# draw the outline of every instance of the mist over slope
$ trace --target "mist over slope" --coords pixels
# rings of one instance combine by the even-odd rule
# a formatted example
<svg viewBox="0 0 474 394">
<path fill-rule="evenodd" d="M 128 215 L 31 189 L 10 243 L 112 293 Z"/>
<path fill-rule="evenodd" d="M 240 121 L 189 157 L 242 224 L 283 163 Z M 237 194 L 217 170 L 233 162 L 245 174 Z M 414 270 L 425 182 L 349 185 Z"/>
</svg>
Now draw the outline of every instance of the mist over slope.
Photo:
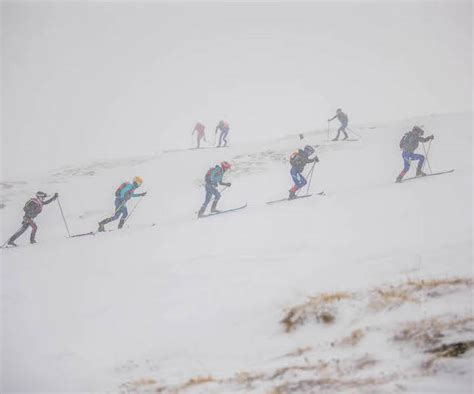
<svg viewBox="0 0 474 394">
<path fill-rule="evenodd" d="M 473 385 L 472 240 L 472 113 L 417 118 L 388 124 L 354 128 L 362 139 L 351 142 L 328 142 L 325 130 L 306 133 L 303 142 L 296 135 L 221 149 L 179 150 L 110 162 L 96 162 L 80 168 L 62 168 L 43 178 L 2 184 L 2 241 L 20 225 L 23 203 L 38 189 L 59 193 L 72 234 L 96 230 L 97 222 L 111 213 L 115 187 L 139 174 L 147 193 L 124 230 L 67 240 L 57 204 L 47 205 L 39 218 L 38 245 L 26 246 L 27 236 L 20 239 L 23 248 L 2 250 L 2 391 L 90 391 L 218 393 L 225 392 L 340 392 L 346 390 L 386 392 L 469 392 Z M 456 169 L 450 174 L 394 184 L 403 162 L 398 148 L 399 137 L 416 123 L 435 135 L 429 156 L 432 171 Z M 288 155 L 305 144 L 318 145 L 316 152 L 319 158 L 312 181 L 312 192 L 325 191 L 326 195 L 268 206 L 265 201 L 287 196 L 290 183 Z M 208 168 L 225 159 L 234 167 L 224 176 L 233 186 L 224 192 L 219 206 L 223 209 L 249 203 L 245 210 L 197 221 L 195 214 L 203 200 L 202 179 Z"/>
</svg>

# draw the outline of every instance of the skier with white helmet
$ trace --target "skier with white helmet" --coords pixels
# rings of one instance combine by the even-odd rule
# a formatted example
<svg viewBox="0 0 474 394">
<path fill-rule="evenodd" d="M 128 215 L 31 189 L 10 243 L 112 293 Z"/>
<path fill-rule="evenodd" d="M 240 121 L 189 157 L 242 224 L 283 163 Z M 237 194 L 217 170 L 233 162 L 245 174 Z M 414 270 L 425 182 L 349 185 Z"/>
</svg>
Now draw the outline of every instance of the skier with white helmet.
<svg viewBox="0 0 474 394">
<path fill-rule="evenodd" d="M 40 213 L 42 212 L 43 205 L 46 205 L 57 199 L 59 193 L 55 193 L 51 198 L 46 200 L 47 194 L 41 191 L 38 191 L 35 196 L 35 197 L 28 200 L 23 209 L 25 213 L 23 219 L 21 228 L 12 236 L 9 239 L 7 243 L 11 246 L 17 246 L 15 240 L 21 236 L 30 226 L 32 229 L 30 237 L 30 243 L 34 244 L 36 242 L 35 238 L 37 230 L 37 226 L 33 219 Z"/>
<path fill-rule="evenodd" d="M 121 184 L 115 193 L 115 212 L 113 216 L 105 219 L 99 222 L 99 227 L 98 231 L 101 232 L 105 231 L 104 225 L 108 223 L 117 220 L 120 216 L 120 221 L 118 227 L 120 229 L 122 228 L 128 215 L 128 211 L 126 205 L 128 200 L 133 197 L 141 197 L 147 194 L 146 192 L 136 194 L 135 191 L 143 182 L 142 178 L 138 176 L 135 176 L 132 182 L 125 182 Z"/>
<path fill-rule="evenodd" d="M 294 182 L 294 186 L 289 190 L 289 200 L 296 198 L 296 192 L 304 186 L 307 182 L 305 178 L 302 173 L 306 164 L 314 162 L 319 162 L 319 158 L 315 155 L 312 159 L 309 158 L 315 151 L 313 147 L 306 145 L 303 150 L 300 149 L 292 154 L 290 157 L 290 162 L 291 166 L 290 173 L 292 178 Z"/>
</svg>

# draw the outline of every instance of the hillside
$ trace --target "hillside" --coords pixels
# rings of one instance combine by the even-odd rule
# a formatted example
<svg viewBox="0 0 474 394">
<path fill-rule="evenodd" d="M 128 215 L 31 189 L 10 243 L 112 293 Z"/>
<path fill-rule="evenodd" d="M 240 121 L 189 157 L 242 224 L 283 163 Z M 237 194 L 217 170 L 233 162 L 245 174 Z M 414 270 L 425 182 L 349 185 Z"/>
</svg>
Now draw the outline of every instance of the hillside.
<svg viewBox="0 0 474 394">
<path fill-rule="evenodd" d="M 46 207 L 38 219 L 38 244 L 30 247 L 26 234 L 18 241 L 20 248 L 2 250 L 2 392 L 34 391 L 51 392 L 274 393 L 335 392 L 471 392 L 473 383 L 474 318 L 472 308 L 472 113 L 433 116 L 354 128 L 362 139 L 350 142 L 327 142 L 326 130 L 307 132 L 302 142 L 295 134 L 282 139 L 216 149 L 166 151 L 157 146 L 156 155 L 61 168 L 43 178 L 2 182 L 2 241 L 19 227 L 23 204 L 37 189 L 58 193 L 72 234 L 96 230 L 97 222 L 112 213 L 115 187 L 138 174 L 145 180 L 141 189 L 148 191 L 124 230 L 68 239 L 56 202 Z M 401 135 L 417 123 L 435 135 L 430 154 L 432 172 L 453 169 L 454 173 L 394 184 L 402 165 L 398 144 Z M 291 185 L 287 160 L 291 152 L 305 144 L 317 145 L 318 158 L 311 187 L 313 192 L 325 191 L 326 195 L 272 205 L 264 202 L 286 196 Z M 222 193 L 221 209 L 249 204 L 244 210 L 197 221 L 195 214 L 203 200 L 202 177 L 208 168 L 225 159 L 234 166 L 225 177 L 233 186 Z"/>
</svg>

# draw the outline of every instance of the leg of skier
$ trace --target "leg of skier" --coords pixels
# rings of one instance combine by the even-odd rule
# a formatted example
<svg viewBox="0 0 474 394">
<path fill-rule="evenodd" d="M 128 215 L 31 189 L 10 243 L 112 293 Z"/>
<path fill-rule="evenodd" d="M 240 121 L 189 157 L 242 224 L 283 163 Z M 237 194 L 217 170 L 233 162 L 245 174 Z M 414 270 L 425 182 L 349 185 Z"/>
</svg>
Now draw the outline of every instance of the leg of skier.
<svg viewBox="0 0 474 394">
<path fill-rule="evenodd" d="M 21 227 L 14 235 L 12 235 L 8 241 L 8 245 L 14 246 L 18 246 L 15 244 L 15 240 L 21 236 L 27 229 L 29 227 L 29 223 L 24 219 Z"/>
<path fill-rule="evenodd" d="M 425 159 L 425 158 L 423 155 L 419 154 L 412 154 L 412 160 L 418 160 L 418 164 L 417 169 L 416 176 L 426 176 L 426 173 L 423 172 L 422 169 Z"/>
<path fill-rule="evenodd" d="M 408 171 L 409 171 L 411 158 L 411 154 L 408 152 L 403 152 L 402 155 L 403 160 L 404 164 L 404 168 L 403 169 L 396 179 L 396 183 L 401 183 L 403 178 Z"/>
<path fill-rule="evenodd" d="M 205 187 L 206 194 L 205 195 L 205 200 L 198 213 L 198 217 L 201 217 L 204 213 L 207 207 L 213 196 L 215 197 L 215 199 L 212 205 L 211 211 L 215 210 L 217 203 L 220 198 L 220 194 L 218 190 L 213 186 L 209 184 L 206 184 Z"/>
<path fill-rule="evenodd" d="M 290 172 L 291 175 L 294 182 L 294 186 L 290 189 L 289 199 L 293 199 L 296 198 L 296 192 L 305 185 L 306 185 L 307 182 L 303 175 L 299 172 L 297 168 L 293 167 Z"/>
<path fill-rule="evenodd" d="M 100 222 L 99 223 L 99 227 L 98 231 L 101 232 L 105 231 L 104 225 L 110 222 L 117 220 L 122 214 L 122 209 L 123 209 L 125 205 L 124 201 L 118 198 L 114 201 L 115 207 L 115 212 L 113 216 L 105 219 Z"/>
<path fill-rule="evenodd" d="M 32 244 L 36 243 L 35 237 L 36 235 L 37 230 L 37 226 L 35 222 L 30 218 L 29 220 L 28 218 L 28 225 L 32 227 L 32 231 L 30 237 L 30 243 Z"/>
<path fill-rule="evenodd" d="M 337 136 L 331 141 L 336 141 L 340 138 L 339 137 L 341 130 L 341 126 L 337 131 Z"/>
<path fill-rule="evenodd" d="M 222 138 L 224 142 L 224 147 L 227 146 L 227 136 L 229 132 L 228 129 L 226 132 L 225 130 L 222 134 Z"/>
<path fill-rule="evenodd" d="M 118 225 L 118 229 L 121 229 L 123 226 L 125 222 L 128 215 L 128 211 L 126 206 L 125 205 L 118 211 L 120 212 L 122 216 L 121 217 Z"/>
<path fill-rule="evenodd" d="M 341 125 L 341 128 L 340 128 L 343 133 L 344 133 L 344 137 L 343 140 L 344 140 L 348 139 L 348 135 L 346 131 L 347 124 L 343 125 Z"/>
</svg>

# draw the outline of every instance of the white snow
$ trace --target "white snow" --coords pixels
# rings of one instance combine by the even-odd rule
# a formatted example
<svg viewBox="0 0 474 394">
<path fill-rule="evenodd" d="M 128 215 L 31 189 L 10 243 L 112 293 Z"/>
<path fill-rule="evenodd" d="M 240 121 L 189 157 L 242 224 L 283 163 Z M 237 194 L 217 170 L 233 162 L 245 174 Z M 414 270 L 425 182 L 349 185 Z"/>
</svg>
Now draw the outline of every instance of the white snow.
<svg viewBox="0 0 474 394">
<path fill-rule="evenodd" d="M 2 306 L 2 392 L 79 392 L 174 391 L 209 393 L 254 392 L 301 392 L 354 390 L 358 392 L 471 392 L 473 386 L 472 349 L 458 358 L 439 358 L 432 367 L 422 367 L 432 355 L 424 352 L 430 348 L 459 341 L 473 341 L 472 278 L 472 113 L 430 116 L 386 124 L 353 127 L 362 138 L 354 142 L 328 142 L 325 129 L 306 133 L 302 142 L 294 134 L 282 139 L 210 150 L 188 150 L 164 153 L 159 146 L 154 156 L 95 163 L 78 169 L 64 168 L 41 178 L 2 186 L 2 241 L 19 227 L 23 203 L 39 189 L 59 193 L 72 234 L 96 230 L 97 222 L 112 212 L 115 187 L 136 175 L 142 176 L 147 194 L 123 230 L 68 240 L 57 203 L 46 206 L 39 218 L 38 245 L 27 245 L 29 230 L 18 242 L 22 248 L 1 250 Z M 455 168 L 454 173 L 397 184 L 393 183 L 403 164 L 398 146 L 401 135 L 417 123 L 435 136 L 429 156 L 433 172 Z M 291 183 L 287 159 L 291 152 L 307 143 L 316 144 L 319 158 L 312 181 L 312 192 L 324 190 L 327 195 L 267 206 L 264 202 L 286 196 Z M 197 221 L 195 214 L 204 198 L 201 182 L 207 169 L 225 159 L 233 163 L 233 168 L 225 177 L 233 186 L 224 192 L 219 206 L 223 209 L 249 203 L 245 210 Z M 327 306 L 336 319 L 328 324 L 310 318 L 287 334 L 281 322 L 289 308 L 305 303 L 310 296 L 336 292 L 348 293 L 352 296 Z M 381 289 L 405 285 L 408 281 L 452 280 L 460 277 L 468 283 L 418 290 L 400 303 L 376 308 L 373 303 Z M 407 324 L 421 324 L 434 318 L 443 328 L 442 336 L 428 345 L 396 338 Z M 358 329 L 364 336 L 354 345 L 343 341 Z"/>
</svg>

